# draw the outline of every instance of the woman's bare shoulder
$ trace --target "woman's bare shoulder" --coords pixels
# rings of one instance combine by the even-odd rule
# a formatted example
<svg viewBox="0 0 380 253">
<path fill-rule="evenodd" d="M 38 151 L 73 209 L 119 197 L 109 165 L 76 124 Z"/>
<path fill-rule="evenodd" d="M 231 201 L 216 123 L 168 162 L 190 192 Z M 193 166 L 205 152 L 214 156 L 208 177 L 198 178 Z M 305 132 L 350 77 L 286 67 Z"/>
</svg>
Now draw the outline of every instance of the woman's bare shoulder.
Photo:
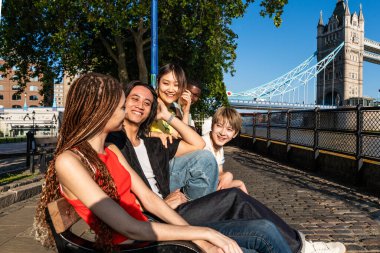
<svg viewBox="0 0 380 253">
<path fill-rule="evenodd" d="M 80 157 L 76 154 L 68 149 L 57 156 L 55 162 L 55 166 L 57 170 L 61 170 L 59 169 L 64 168 L 70 167 L 81 164 Z"/>
</svg>

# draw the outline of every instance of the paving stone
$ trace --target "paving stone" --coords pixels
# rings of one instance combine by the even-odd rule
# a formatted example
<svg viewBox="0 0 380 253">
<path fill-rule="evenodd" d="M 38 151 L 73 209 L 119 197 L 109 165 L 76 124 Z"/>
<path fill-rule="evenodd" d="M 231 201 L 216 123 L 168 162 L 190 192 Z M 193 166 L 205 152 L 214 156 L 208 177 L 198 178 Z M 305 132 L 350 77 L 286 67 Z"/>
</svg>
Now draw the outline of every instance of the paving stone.
<svg viewBox="0 0 380 253">
<path fill-rule="evenodd" d="M 283 165 L 262 156 L 234 147 L 225 147 L 226 158 L 225 169 L 232 172 L 235 178 L 243 180 L 252 196 L 264 203 L 292 226 L 305 234 L 306 239 L 316 241 L 333 241 L 339 240 L 345 244 L 348 253 L 380 253 L 380 202 L 379 198 L 360 192 L 354 188 L 343 186 L 314 174 Z M 0 209 L 0 253 L 5 252 L 55 252 L 44 249 L 30 234 L 35 208 L 39 197 L 35 196 L 29 199 L 19 202 L 5 208 Z"/>
<path fill-rule="evenodd" d="M 293 227 L 303 232 L 308 240 L 319 241 L 334 241 L 338 240 L 345 243 L 348 253 L 380 252 L 380 202 L 379 198 L 360 192 L 356 189 L 341 185 L 308 171 L 304 171 L 283 165 L 254 153 L 235 147 L 225 147 L 226 157 L 225 170 L 233 172 L 235 178 L 242 179 L 246 183 L 249 193 L 261 201 L 277 213 Z M 248 184 L 246 178 L 250 179 Z"/>
<path fill-rule="evenodd" d="M 351 252 L 349 251 L 353 250 L 351 251 L 356 250 L 358 252 L 363 252 L 365 251 L 365 247 L 364 249 L 363 247 L 356 244 L 345 244 L 347 251 Z M 359 250 L 361 251 L 358 251 Z"/>
</svg>

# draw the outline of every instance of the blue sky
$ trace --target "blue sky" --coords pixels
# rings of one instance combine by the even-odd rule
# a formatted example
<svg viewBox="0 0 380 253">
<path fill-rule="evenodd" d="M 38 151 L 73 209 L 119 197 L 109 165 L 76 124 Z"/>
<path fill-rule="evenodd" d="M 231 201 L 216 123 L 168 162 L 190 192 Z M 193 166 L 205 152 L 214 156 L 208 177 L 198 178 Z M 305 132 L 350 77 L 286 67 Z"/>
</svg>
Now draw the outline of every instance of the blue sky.
<svg viewBox="0 0 380 253">
<path fill-rule="evenodd" d="M 251 5 L 244 17 L 236 20 L 232 23 L 232 28 L 238 36 L 237 58 L 235 62 L 236 73 L 233 77 L 229 74 L 225 74 L 224 79 L 228 91 L 238 92 L 247 90 L 270 81 L 292 69 L 302 62 L 316 51 L 316 42 L 317 26 L 320 10 L 322 10 L 325 25 L 334 10 L 337 0 L 292 0 L 286 5 L 282 16 L 283 22 L 280 28 L 276 28 L 273 24 L 272 20 L 268 18 L 262 18 L 259 14 L 259 0 L 257 0 L 255 4 Z M 349 0 L 349 7 L 352 15 L 355 11 L 359 14 L 359 5 L 362 3 L 365 22 L 365 37 L 380 42 L 380 0 Z M 363 73 L 363 95 L 379 98 L 380 80 L 380 65 L 365 62 Z"/>
</svg>

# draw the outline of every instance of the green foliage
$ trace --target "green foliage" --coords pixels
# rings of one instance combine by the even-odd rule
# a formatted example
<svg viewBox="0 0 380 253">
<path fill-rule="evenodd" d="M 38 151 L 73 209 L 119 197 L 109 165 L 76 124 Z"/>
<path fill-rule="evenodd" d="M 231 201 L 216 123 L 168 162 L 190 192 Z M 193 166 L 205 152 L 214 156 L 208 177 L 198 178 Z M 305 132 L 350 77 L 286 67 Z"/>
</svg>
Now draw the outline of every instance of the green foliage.
<svg viewBox="0 0 380 253">
<path fill-rule="evenodd" d="M 17 79 L 23 88 L 30 77 L 39 76 L 44 83 L 43 90 L 46 105 L 52 102 L 52 84 L 61 78 L 63 73 L 74 75 L 82 72 L 95 71 L 115 76 L 124 84 L 133 79 L 148 80 L 150 35 L 150 8 L 151 0 L 116 0 L 112 1 L 96 0 L 89 1 L 85 0 L 21 0 L 17 1 L 3 0 L 3 15 L 0 31 L 0 54 L 7 63 L 7 67 L 17 66 Z M 159 65 L 171 62 L 179 63 L 191 79 L 198 79 L 204 84 L 202 102 L 192 109 L 196 112 L 203 112 L 209 115 L 219 106 L 228 104 L 223 77 L 224 72 L 234 74 L 235 70 L 233 65 L 236 58 L 236 35 L 231 28 L 232 20 L 243 17 L 247 8 L 255 0 L 201 0 L 161 0 L 159 4 Z M 260 4 L 261 8 L 260 15 L 272 17 L 276 26 L 281 25 L 281 15 L 287 0 L 261 0 Z"/>
<path fill-rule="evenodd" d="M 24 136 L 20 137 L 0 137 L 0 143 L 11 143 L 24 142 L 26 141 L 26 137 Z"/>
<path fill-rule="evenodd" d="M 23 173 L 21 174 L 14 175 L 10 174 L 6 174 L 5 176 L 3 175 L 1 179 L 0 177 L 0 185 L 3 185 L 11 183 L 15 181 L 23 179 L 32 178 L 35 176 L 33 175 Z"/>
<path fill-rule="evenodd" d="M 264 8 L 260 11 L 260 15 L 264 17 L 268 15 L 271 18 L 273 18 L 273 21 L 276 27 L 278 27 L 280 26 L 282 22 L 281 15 L 282 15 L 284 6 L 288 3 L 288 0 L 265 0 L 260 3 L 261 8 L 262 7 Z"/>
<path fill-rule="evenodd" d="M 34 1 L 25 0 L 13 1 L 3 0 L 2 19 L 0 29 L 0 55 L 6 62 L 2 70 L 9 70 L 13 68 L 16 74 L 11 79 L 18 82 L 21 88 L 19 93 L 23 92 L 27 83 L 31 78 L 38 77 L 47 86 L 51 86 L 59 76 L 57 75 L 61 68 L 59 59 L 51 47 L 50 38 L 52 22 L 41 15 L 41 10 L 34 5 Z"/>
</svg>

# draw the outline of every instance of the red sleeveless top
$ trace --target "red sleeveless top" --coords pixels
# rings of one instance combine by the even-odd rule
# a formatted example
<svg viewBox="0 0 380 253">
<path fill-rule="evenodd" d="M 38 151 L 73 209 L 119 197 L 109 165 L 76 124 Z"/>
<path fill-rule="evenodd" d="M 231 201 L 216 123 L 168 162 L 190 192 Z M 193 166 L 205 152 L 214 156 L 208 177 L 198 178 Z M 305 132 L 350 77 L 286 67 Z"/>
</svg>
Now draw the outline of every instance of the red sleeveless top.
<svg viewBox="0 0 380 253">
<path fill-rule="evenodd" d="M 134 194 L 130 191 L 132 183 L 131 181 L 131 177 L 128 171 L 122 166 L 117 157 L 110 149 L 106 148 L 105 149 L 106 154 L 98 154 L 99 158 L 104 162 L 112 177 L 115 183 L 118 193 L 120 197 L 120 205 L 129 215 L 138 220 L 142 221 L 146 221 L 148 220 L 143 214 L 140 208 L 140 205 L 136 203 L 136 198 Z M 62 194 L 65 198 L 74 208 L 80 217 L 97 233 L 96 229 L 93 225 L 95 216 L 80 200 L 76 199 L 68 199 L 65 195 L 60 188 Z M 114 230 L 113 237 L 113 243 L 118 244 L 127 240 L 128 238 L 115 231 Z"/>
</svg>

